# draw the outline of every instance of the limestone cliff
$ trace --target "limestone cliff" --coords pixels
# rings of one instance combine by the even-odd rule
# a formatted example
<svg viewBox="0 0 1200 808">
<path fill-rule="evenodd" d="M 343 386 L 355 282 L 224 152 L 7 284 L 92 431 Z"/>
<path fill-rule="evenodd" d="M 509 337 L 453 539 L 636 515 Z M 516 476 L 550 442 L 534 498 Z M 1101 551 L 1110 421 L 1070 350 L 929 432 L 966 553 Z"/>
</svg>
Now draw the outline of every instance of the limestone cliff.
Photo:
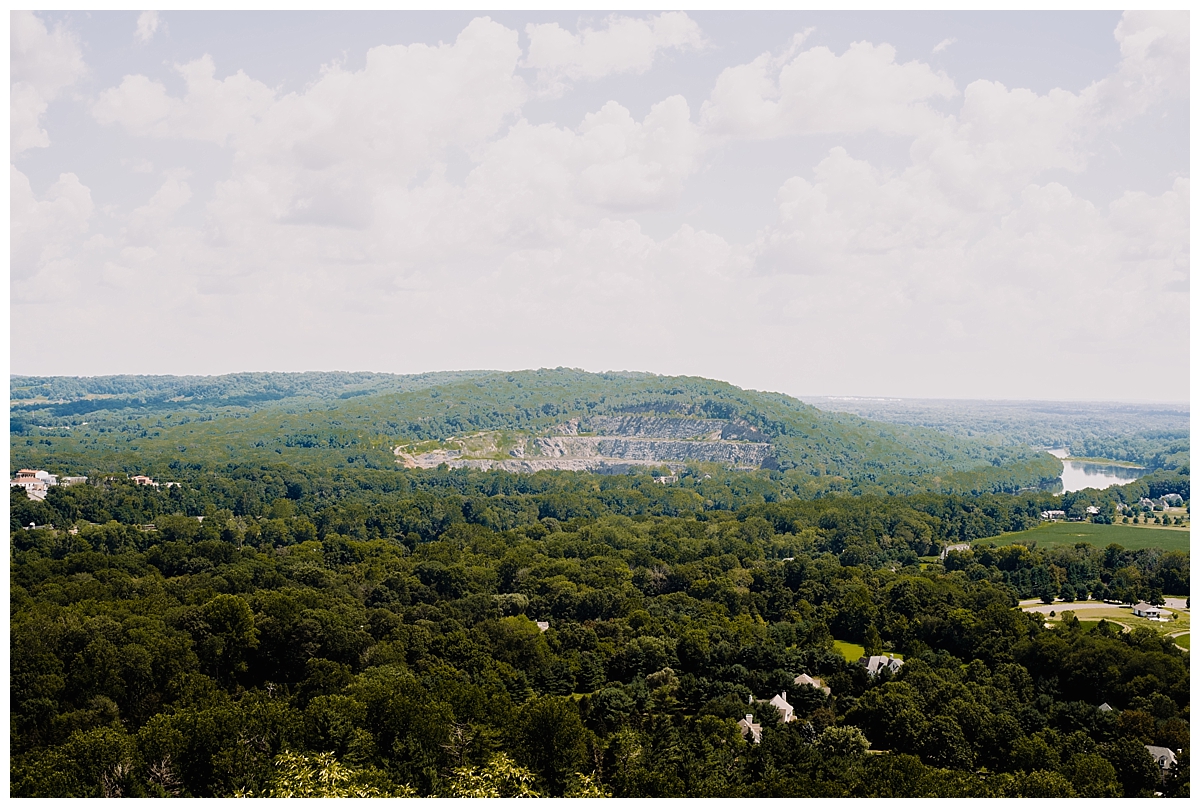
<svg viewBox="0 0 1200 808">
<path fill-rule="evenodd" d="M 550 469 L 600 471 L 621 471 L 633 466 L 682 465 L 691 462 L 719 463 L 736 468 L 772 467 L 774 460 L 773 447 L 762 434 L 748 424 L 724 420 L 631 414 L 618 416 L 595 416 L 559 424 L 547 435 L 523 436 L 502 454 L 498 448 L 506 442 L 490 433 L 481 433 L 445 442 L 448 446 L 418 453 L 396 446 L 397 461 L 407 467 L 432 468 L 444 463 L 454 468 L 497 469 L 518 472 L 533 472 Z"/>
</svg>

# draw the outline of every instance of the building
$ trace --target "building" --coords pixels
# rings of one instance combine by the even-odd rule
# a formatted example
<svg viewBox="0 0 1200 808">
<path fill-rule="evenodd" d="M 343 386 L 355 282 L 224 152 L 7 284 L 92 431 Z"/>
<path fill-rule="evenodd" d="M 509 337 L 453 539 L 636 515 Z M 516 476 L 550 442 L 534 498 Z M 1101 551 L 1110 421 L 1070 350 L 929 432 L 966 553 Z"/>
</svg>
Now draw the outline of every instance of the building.
<svg viewBox="0 0 1200 808">
<path fill-rule="evenodd" d="M 68 476 L 62 478 L 59 484 L 65 486 L 78 485 L 86 483 L 87 479 L 87 476 Z"/>
<path fill-rule="evenodd" d="M 940 559 L 945 560 L 949 552 L 963 552 L 968 551 L 972 548 L 969 543 L 957 543 L 945 546 L 940 554 Z"/>
<path fill-rule="evenodd" d="M 1066 513 L 1062 510 L 1049 510 L 1041 512 L 1041 518 L 1044 520 L 1048 520 L 1053 521 L 1066 518 Z"/>
<path fill-rule="evenodd" d="M 1093 516 L 1100 514 L 1100 509 L 1095 506 L 1089 506 L 1085 509 L 1088 516 Z"/>
<path fill-rule="evenodd" d="M 1145 602 L 1139 602 L 1132 607 L 1132 611 L 1136 616 L 1154 619 L 1164 619 L 1164 610 Z"/>
<path fill-rule="evenodd" d="M 794 709 L 786 700 L 786 690 L 779 695 L 772 698 L 769 703 L 779 711 L 782 723 L 788 723 L 795 720 Z"/>
<path fill-rule="evenodd" d="M 746 714 L 744 718 L 738 721 L 737 724 L 743 736 L 748 740 L 756 744 L 761 743 L 762 729 L 762 724 L 754 723 L 752 714 Z"/>
<path fill-rule="evenodd" d="M 1183 504 L 1183 500 L 1182 496 L 1176 493 L 1165 493 L 1162 498 L 1163 502 L 1170 506 L 1180 506 Z"/>
<path fill-rule="evenodd" d="M 893 673 L 897 672 L 903 664 L 902 660 L 894 658 L 891 654 L 884 656 L 885 655 L 863 656 L 857 661 L 866 668 L 869 675 L 874 676 L 883 670 L 887 670 Z"/>
<path fill-rule="evenodd" d="M 130 478 L 133 483 L 137 485 L 142 485 L 155 487 L 159 487 L 158 483 L 148 476 L 142 475 L 136 475 Z"/>
<path fill-rule="evenodd" d="M 1145 745 L 1146 749 L 1159 765 L 1164 776 L 1176 762 L 1176 756 L 1174 752 L 1168 748 L 1159 746 Z"/>
<path fill-rule="evenodd" d="M 1113 711 L 1113 709 L 1106 701 L 1098 707 L 1098 711 L 1104 713 Z"/>
<path fill-rule="evenodd" d="M 829 687 L 824 685 L 821 679 L 810 676 L 806 674 L 801 674 L 794 679 L 794 684 L 798 686 L 810 686 L 819 689 L 828 695 L 832 692 Z"/>
<path fill-rule="evenodd" d="M 548 621 L 536 621 L 536 625 L 541 632 L 544 632 L 548 630 L 550 626 Z"/>
<path fill-rule="evenodd" d="M 11 486 L 23 487 L 28 498 L 37 501 L 44 500 L 50 487 L 58 484 L 57 476 L 43 470 L 33 469 L 21 469 L 10 482 Z"/>
</svg>

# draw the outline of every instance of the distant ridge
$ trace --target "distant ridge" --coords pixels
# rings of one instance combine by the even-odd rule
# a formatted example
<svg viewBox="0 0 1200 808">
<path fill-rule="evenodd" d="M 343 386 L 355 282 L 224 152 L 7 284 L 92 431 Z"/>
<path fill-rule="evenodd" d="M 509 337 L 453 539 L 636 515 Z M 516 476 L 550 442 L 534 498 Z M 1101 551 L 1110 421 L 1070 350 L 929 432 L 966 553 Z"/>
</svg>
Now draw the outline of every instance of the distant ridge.
<svg viewBox="0 0 1200 808">
<path fill-rule="evenodd" d="M 560 368 L 507 372 L 480 371 L 398 375 L 364 373 L 241 374 L 213 377 L 13 377 L 11 460 L 19 464 L 61 465 L 81 472 L 104 465 L 133 470 L 210 467 L 242 463 L 393 469 L 431 465 L 421 458 L 442 451 L 440 462 L 480 470 L 537 471 L 545 467 L 612 471 L 614 465 L 644 466 L 706 463 L 808 477 L 855 480 L 859 489 L 888 493 L 913 490 L 988 491 L 1015 490 L 1048 483 L 1060 474 L 1061 462 L 1035 449 L 949 435 L 931 429 L 870 421 L 854 415 L 825 412 L 784 394 L 744 390 L 716 380 L 632 372 L 594 373 Z M 683 435 L 679 423 L 712 420 L 705 436 Z M 611 435 L 586 434 L 595 424 L 626 424 Z M 573 436 L 564 426 L 574 419 L 581 425 Z M 672 434 L 637 434 L 650 428 Z"/>
</svg>

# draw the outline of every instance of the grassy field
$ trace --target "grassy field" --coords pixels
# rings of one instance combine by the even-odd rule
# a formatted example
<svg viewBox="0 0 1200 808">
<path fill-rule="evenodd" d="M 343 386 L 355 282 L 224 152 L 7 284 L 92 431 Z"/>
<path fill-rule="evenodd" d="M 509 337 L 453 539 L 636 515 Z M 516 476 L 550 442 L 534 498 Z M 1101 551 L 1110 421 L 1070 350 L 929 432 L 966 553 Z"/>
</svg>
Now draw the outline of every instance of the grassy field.
<svg viewBox="0 0 1200 808">
<path fill-rule="evenodd" d="M 1101 547 L 1114 543 L 1131 550 L 1155 547 L 1167 550 L 1190 551 L 1190 529 L 1124 525 L 1106 525 L 1083 522 L 1052 522 L 1030 530 L 976 540 L 975 545 L 991 543 L 998 545 L 1029 541 L 1036 541 L 1040 546 L 1067 545 L 1084 542 Z"/>
<path fill-rule="evenodd" d="M 850 662 L 855 662 L 866 653 L 864 646 L 843 641 L 838 640 L 834 640 L 834 649 L 845 659 Z"/>
<path fill-rule="evenodd" d="M 1190 650 L 1190 633 L 1175 637 L 1175 643 L 1181 647 Z"/>
<path fill-rule="evenodd" d="M 1164 622 L 1158 622 L 1135 616 L 1130 609 L 1119 607 L 1115 605 L 1098 607 L 1094 605 L 1076 610 L 1071 609 L 1071 604 L 1065 603 L 1057 609 L 1054 617 L 1047 617 L 1046 621 L 1052 625 L 1061 621 L 1063 612 L 1074 611 L 1082 626 L 1090 631 L 1102 619 L 1131 628 L 1141 626 L 1147 627 L 1162 635 L 1190 629 L 1190 614 L 1186 611 L 1173 611 L 1179 618 Z M 1176 643 L 1183 645 L 1177 641 L 1181 638 L 1176 638 Z"/>
</svg>

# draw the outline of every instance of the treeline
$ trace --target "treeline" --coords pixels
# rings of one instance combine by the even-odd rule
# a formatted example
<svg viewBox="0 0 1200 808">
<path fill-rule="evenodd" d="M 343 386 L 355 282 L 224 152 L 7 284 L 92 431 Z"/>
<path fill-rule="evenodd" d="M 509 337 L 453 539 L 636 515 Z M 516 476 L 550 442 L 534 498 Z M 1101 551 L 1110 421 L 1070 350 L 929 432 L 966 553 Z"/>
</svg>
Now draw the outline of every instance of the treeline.
<svg viewBox="0 0 1200 808">
<path fill-rule="evenodd" d="M 138 486 L 121 476 L 94 474 L 87 485 L 52 487 L 43 502 L 14 496 L 10 515 L 13 528 L 33 524 L 67 526 L 77 522 L 147 524 L 164 515 L 206 516 L 224 510 L 236 517 L 268 518 L 281 514 L 307 517 L 323 532 L 336 532 L 357 538 L 432 539 L 455 523 L 476 524 L 499 532 L 550 518 L 560 521 L 616 514 L 628 516 L 693 516 L 750 508 L 773 522 L 777 531 L 799 533 L 802 527 L 837 519 L 829 514 L 891 514 L 886 522 L 852 523 L 861 540 L 875 542 L 887 531 L 907 541 L 887 545 L 888 552 L 910 552 L 914 556 L 934 554 L 947 542 L 966 541 L 1035 526 L 1042 510 L 1060 507 L 1063 498 L 1044 492 L 974 496 L 919 494 L 908 497 L 848 496 L 856 488 L 846 483 L 829 496 L 813 499 L 814 489 L 799 487 L 795 478 L 781 472 L 686 474 L 669 486 L 654 482 L 653 471 L 621 475 L 593 475 L 564 472 L 516 474 L 459 469 L 320 472 L 276 463 L 272 466 L 230 466 L 222 473 L 176 468 L 177 486 Z M 914 520 L 912 525 L 893 529 L 903 519 Z"/>
<path fill-rule="evenodd" d="M 1190 417 L 1187 405 L 1124 404 L 1101 402 L 948 401 L 942 400 L 851 399 L 812 398 L 807 400 L 826 410 L 851 412 L 873 420 L 927 427 L 962 437 L 983 439 L 1007 445 L 1065 447 L 1076 457 L 1099 457 L 1138 463 L 1150 469 L 1186 470 L 1189 463 Z"/>
<path fill-rule="evenodd" d="M 1057 498 L 1045 494 L 766 501 L 758 479 L 718 481 L 732 508 L 652 514 L 678 492 L 650 482 L 583 475 L 520 476 L 439 472 L 321 476 L 281 467 L 199 477 L 184 487 L 158 491 L 120 481 L 52 490 L 44 504 L 13 499 L 11 585 L 11 786 L 14 796 L 224 796 L 275 792 L 285 763 L 331 760 L 376 794 L 455 795 L 499 769 L 541 794 L 611 793 L 615 796 L 1125 796 L 1188 793 L 1188 664 L 1183 651 L 1152 633 L 1066 623 L 1055 630 L 1015 608 L 1024 570 L 1112 586 L 1188 580 L 1186 557 L 1119 550 L 983 548 L 942 565 L 918 560 L 947 542 L 1025 526 Z M 874 677 L 834 651 L 834 638 L 906 658 L 899 674 Z M 1180 765 L 1163 781 L 1144 744 L 1180 749 Z M 785 690 L 799 720 L 784 725 L 765 701 Z M 734 722 L 749 712 L 764 726 L 761 744 L 747 743 Z M 57 528 L 18 529 L 37 507 Z M 833 694 L 793 683 L 801 672 L 821 677 Z"/>
</svg>

